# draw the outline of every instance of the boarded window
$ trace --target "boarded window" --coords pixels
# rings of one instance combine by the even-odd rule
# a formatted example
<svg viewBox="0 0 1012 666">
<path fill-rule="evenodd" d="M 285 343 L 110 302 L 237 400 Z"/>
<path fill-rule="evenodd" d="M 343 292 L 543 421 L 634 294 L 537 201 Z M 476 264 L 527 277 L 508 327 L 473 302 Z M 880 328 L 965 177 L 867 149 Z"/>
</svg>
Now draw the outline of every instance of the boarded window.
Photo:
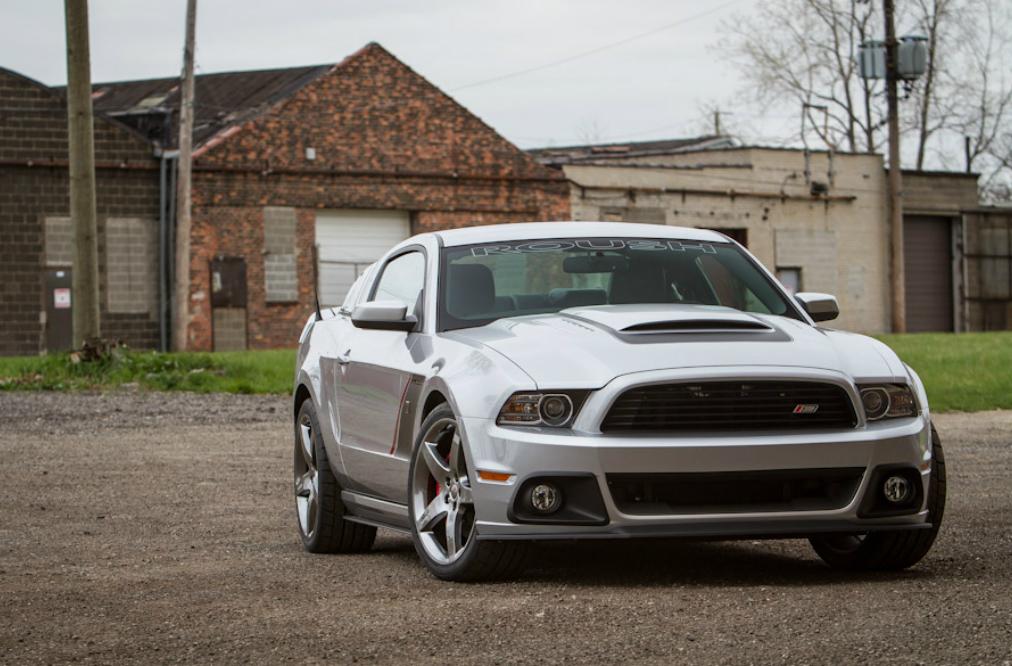
<svg viewBox="0 0 1012 666">
<path fill-rule="evenodd" d="M 157 268 L 156 243 L 156 221 L 134 218 L 109 218 L 106 222 L 105 236 L 106 248 L 106 282 L 107 308 L 110 313 L 150 313 L 155 309 Z"/>
<path fill-rule="evenodd" d="M 74 235 L 70 217 L 47 217 L 44 224 L 45 234 L 45 261 L 48 266 L 69 266 L 73 265 L 74 245 Z"/>
<path fill-rule="evenodd" d="M 264 260 L 265 298 L 267 302 L 294 302 L 298 300 L 298 284 L 296 268 L 295 240 L 296 220 L 296 212 L 294 208 L 282 207 L 264 207 L 264 243 L 265 255 Z"/>
</svg>

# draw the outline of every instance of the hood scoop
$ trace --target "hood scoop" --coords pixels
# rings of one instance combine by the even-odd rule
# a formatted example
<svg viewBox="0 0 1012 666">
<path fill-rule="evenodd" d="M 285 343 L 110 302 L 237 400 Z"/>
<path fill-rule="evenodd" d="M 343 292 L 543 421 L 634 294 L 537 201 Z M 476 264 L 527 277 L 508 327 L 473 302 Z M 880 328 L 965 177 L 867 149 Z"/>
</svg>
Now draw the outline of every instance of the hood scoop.
<svg viewBox="0 0 1012 666">
<path fill-rule="evenodd" d="M 778 329 L 756 316 L 724 306 L 690 305 L 642 304 L 638 305 L 613 305 L 572 308 L 561 311 L 563 315 L 608 329 L 621 336 L 644 337 L 670 335 L 678 336 L 735 334 L 742 335 L 768 334 Z"/>
<path fill-rule="evenodd" d="M 633 334 L 670 333 L 701 333 L 753 331 L 768 332 L 773 328 L 757 320 L 713 319 L 682 319 L 670 321 L 658 321 L 634 324 L 621 329 L 620 333 Z"/>
</svg>

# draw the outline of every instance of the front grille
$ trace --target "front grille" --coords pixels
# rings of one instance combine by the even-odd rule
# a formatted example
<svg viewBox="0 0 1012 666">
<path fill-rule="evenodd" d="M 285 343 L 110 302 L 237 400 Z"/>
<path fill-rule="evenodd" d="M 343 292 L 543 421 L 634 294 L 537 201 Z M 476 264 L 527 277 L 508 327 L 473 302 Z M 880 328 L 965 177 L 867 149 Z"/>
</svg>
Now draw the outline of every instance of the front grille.
<svg viewBox="0 0 1012 666">
<path fill-rule="evenodd" d="M 857 421 L 852 402 L 843 388 L 833 384 L 792 381 L 722 381 L 653 385 L 629 389 L 617 399 L 607 414 L 601 426 L 603 432 L 651 431 L 664 432 L 697 431 L 827 429 L 855 427 Z"/>
<path fill-rule="evenodd" d="M 662 515 L 833 510 L 847 506 L 855 496 L 864 472 L 863 467 L 848 468 L 775 470 L 723 473 L 621 474 L 608 474 L 606 478 L 616 507 L 624 513 L 634 515 Z"/>
</svg>

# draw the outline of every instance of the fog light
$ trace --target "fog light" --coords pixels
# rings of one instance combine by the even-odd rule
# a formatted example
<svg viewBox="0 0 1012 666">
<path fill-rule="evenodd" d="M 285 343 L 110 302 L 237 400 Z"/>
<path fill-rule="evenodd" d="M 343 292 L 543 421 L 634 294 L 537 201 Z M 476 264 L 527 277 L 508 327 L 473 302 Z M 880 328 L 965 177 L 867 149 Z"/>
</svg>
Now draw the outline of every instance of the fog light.
<svg viewBox="0 0 1012 666">
<path fill-rule="evenodd" d="M 535 511 L 544 514 L 549 514 L 555 512 L 560 508 L 562 498 L 561 491 L 554 485 L 547 483 L 543 483 L 537 485 L 532 488 L 530 498 L 531 504 Z"/>
<path fill-rule="evenodd" d="M 899 504 L 908 500 L 912 493 L 912 488 L 910 483 L 904 476 L 890 476 L 885 481 L 883 487 L 883 494 L 888 501 L 895 504 Z"/>
</svg>

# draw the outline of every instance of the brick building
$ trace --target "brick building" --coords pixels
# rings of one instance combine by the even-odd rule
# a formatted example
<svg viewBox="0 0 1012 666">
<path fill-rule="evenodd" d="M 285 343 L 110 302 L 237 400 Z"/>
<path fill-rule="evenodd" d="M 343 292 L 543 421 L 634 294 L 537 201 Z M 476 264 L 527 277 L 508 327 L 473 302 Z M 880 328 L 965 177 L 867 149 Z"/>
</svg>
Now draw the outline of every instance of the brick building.
<svg viewBox="0 0 1012 666">
<path fill-rule="evenodd" d="M 72 268 L 72 229 L 69 217 L 69 187 L 67 163 L 67 111 L 63 94 L 11 71 L 0 69 L 0 355 L 31 354 L 47 348 L 62 348 L 70 345 L 70 272 Z M 158 341 L 154 240 L 159 210 L 159 164 L 147 139 L 126 126 L 105 118 L 95 118 L 95 140 L 101 309 L 105 334 L 138 347 L 154 347 Z"/>
<path fill-rule="evenodd" d="M 261 348 L 291 346 L 311 308 L 315 274 L 323 303 L 337 303 L 354 277 L 392 243 L 419 231 L 475 224 L 569 218 L 569 191 L 564 175 L 537 162 L 374 42 L 337 64 L 276 70 L 199 75 L 196 87 L 189 349 Z M 147 257 L 146 266 L 159 265 L 158 248 L 172 243 L 157 221 L 171 218 L 172 178 L 160 178 L 160 160 L 171 177 L 179 94 L 177 78 L 95 84 L 96 129 L 122 138 L 95 142 L 121 151 L 100 154 L 99 211 L 107 246 L 109 231 L 129 237 L 131 262 L 107 264 L 103 305 L 109 300 L 108 279 L 144 284 L 142 292 L 131 291 L 127 307 L 139 309 L 146 298 L 155 330 L 166 305 L 157 274 L 140 271 L 138 257 Z M 0 231 L 5 258 L 14 239 L 36 248 L 34 256 L 0 268 L 3 277 L 16 272 L 19 283 L 34 283 L 33 294 L 10 304 L 26 319 L 16 336 L 3 322 L 1 353 L 30 353 L 47 348 L 38 313 L 53 295 L 42 295 L 41 255 L 59 243 L 54 218 L 67 215 L 66 136 L 37 152 L 20 154 L 26 129 L 38 122 L 30 104 L 22 112 L 0 117 L 0 150 L 4 195 Z M 65 109 L 60 92 L 30 81 L 30 87 L 58 109 L 45 133 L 65 132 Z M 105 334 L 142 346 L 154 346 L 158 337 L 121 336 L 109 325 Z M 40 190 L 52 199 L 47 204 L 21 193 Z M 47 162 L 52 184 L 42 184 L 40 162 Z M 5 83 L 0 108 L 13 107 Z M 3 80 L 23 80 L 8 72 Z M 117 208 L 136 203 L 138 210 Z"/>
</svg>

